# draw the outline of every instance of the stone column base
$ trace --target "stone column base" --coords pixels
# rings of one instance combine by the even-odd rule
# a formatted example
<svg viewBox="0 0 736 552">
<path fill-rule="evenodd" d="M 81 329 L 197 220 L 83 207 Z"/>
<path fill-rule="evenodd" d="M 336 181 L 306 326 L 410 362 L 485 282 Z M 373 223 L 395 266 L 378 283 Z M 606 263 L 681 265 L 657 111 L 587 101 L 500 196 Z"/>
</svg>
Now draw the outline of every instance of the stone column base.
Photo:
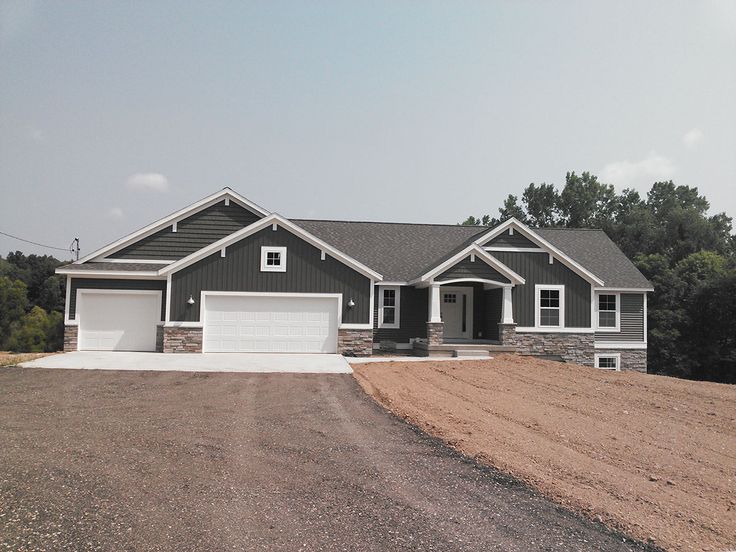
<svg viewBox="0 0 736 552">
<path fill-rule="evenodd" d="M 162 340 L 162 349 L 164 353 L 201 353 L 202 349 L 203 329 L 195 327 L 163 327 Z"/>
<path fill-rule="evenodd" d="M 429 345 L 441 345 L 444 340 L 444 322 L 426 322 L 427 330 L 427 340 Z"/>
<path fill-rule="evenodd" d="M 155 352 L 163 352 L 164 334 L 164 325 L 157 325 L 156 332 L 156 345 Z"/>
<path fill-rule="evenodd" d="M 373 329 L 338 329 L 338 343 L 337 352 L 345 356 L 364 357 L 372 355 L 373 345 Z"/>
<path fill-rule="evenodd" d="M 502 345 L 509 346 L 516 346 L 516 324 L 509 324 L 499 323 L 499 340 Z"/>
<path fill-rule="evenodd" d="M 65 325 L 64 330 L 64 339 L 63 348 L 64 352 L 69 352 L 78 350 L 78 325 Z"/>
</svg>

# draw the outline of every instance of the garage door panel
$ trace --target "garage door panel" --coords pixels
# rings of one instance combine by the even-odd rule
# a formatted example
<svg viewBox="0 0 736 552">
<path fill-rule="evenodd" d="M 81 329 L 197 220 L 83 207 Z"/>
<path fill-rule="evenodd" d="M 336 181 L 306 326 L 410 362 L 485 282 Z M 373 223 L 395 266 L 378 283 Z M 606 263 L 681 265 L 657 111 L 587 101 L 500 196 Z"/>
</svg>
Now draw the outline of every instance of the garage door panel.
<svg viewBox="0 0 736 552">
<path fill-rule="evenodd" d="M 78 346 L 81 350 L 156 351 L 156 326 L 160 322 L 161 298 L 160 294 L 81 292 L 78 304 L 79 331 Z"/>
<path fill-rule="evenodd" d="M 333 298 L 317 297 L 229 296 L 207 295 L 205 299 L 204 348 L 205 352 L 279 352 L 314 353 L 335 352 L 337 340 L 337 300 Z"/>
</svg>

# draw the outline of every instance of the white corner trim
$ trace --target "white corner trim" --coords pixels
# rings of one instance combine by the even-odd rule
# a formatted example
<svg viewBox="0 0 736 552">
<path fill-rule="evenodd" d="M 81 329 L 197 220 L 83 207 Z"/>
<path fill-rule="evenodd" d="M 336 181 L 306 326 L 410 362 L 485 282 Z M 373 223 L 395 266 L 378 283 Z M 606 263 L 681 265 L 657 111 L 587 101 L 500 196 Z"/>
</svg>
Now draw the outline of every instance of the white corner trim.
<svg viewBox="0 0 736 552">
<path fill-rule="evenodd" d="M 76 320 L 70 320 L 69 315 L 70 304 L 71 292 L 71 276 L 67 275 L 66 278 L 65 301 L 64 317 L 64 321 L 65 325 L 77 325 Z"/>
<path fill-rule="evenodd" d="M 593 334 L 595 331 L 591 328 L 578 328 L 568 327 L 564 328 L 554 327 L 517 327 L 515 332 L 528 333 L 566 333 L 575 334 L 579 333 L 584 334 Z"/>
<path fill-rule="evenodd" d="M 535 284 L 535 327 L 541 330 L 554 329 L 565 329 L 565 285 L 540 284 Z M 540 322 L 541 316 L 541 290 L 555 290 L 559 291 L 559 326 L 542 326 Z"/>
<path fill-rule="evenodd" d="M 594 367 L 598 369 L 621 371 L 621 357 L 620 353 L 594 353 Z M 599 361 L 602 358 L 616 358 L 616 369 L 610 368 L 600 368 Z"/>
<path fill-rule="evenodd" d="M 95 251 L 73 263 L 81 264 L 117 251 L 144 237 L 173 224 L 193 214 L 218 203 L 224 198 L 233 200 L 243 207 L 263 217 L 270 213 L 229 188 L 225 188 L 169 215 Z"/>
<path fill-rule="evenodd" d="M 623 349 L 644 350 L 648 348 L 647 343 L 643 342 L 612 342 L 596 341 L 594 344 L 594 349 L 608 350 L 611 349 Z"/>
<path fill-rule="evenodd" d="M 287 268 L 287 247 L 283 246 L 261 246 L 260 251 L 260 272 L 286 272 Z M 267 258 L 269 253 L 279 253 L 279 265 L 267 265 Z"/>
<path fill-rule="evenodd" d="M 602 287 L 605 282 L 585 268 L 518 220 L 513 217 L 476 239 L 474 243 L 482 246 L 490 240 L 508 229 L 513 227 L 526 237 L 551 253 L 572 270 L 588 281 Z"/>
<path fill-rule="evenodd" d="M 473 243 L 433 268 L 419 278 L 408 282 L 411 284 L 422 282 L 426 282 L 433 279 L 437 275 L 456 264 L 472 253 L 478 258 L 499 272 L 510 280 L 513 284 L 524 284 L 525 280 L 519 275 L 507 266 L 491 255 L 476 243 Z"/>
<path fill-rule="evenodd" d="M 236 232 L 185 257 L 159 270 L 159 274 L 163 275 L 180 270 L 210 255 L 221 248 L 231 245 L 271 225 L 275 222 L 282 228 L 297 236 L 319 249 L 324 249 L 331 256 L 369 278 L 373 280 L 382 280 L 382 275 L 313 235 L 287 219 L 277 214 L 273 213 Z"/>
<path fill-rule="evenodd" d="M 378 328 L 383 329 L 399 329 L 400 327 L 401 286 L 385 285 L 381 283 L 377 285 L 379 290 L 378 299 Z M 383 320 L 384 308 L 385 308 L 383 300 L 384 290 L 394 290 L 395 292 L 394 318 L 395 322 L 393 323 L 384 323 Z"/>
<path fill-rule="evenodd" d="M 165 324 L 168 324 L 170 321 L 171 301 L 172 301 L 171 295 L 172 287 L 172 276 L 169 274 L 166 279 L 167 282 L 166 287 L 166 294 L 165 317 Z"/>
</svg>

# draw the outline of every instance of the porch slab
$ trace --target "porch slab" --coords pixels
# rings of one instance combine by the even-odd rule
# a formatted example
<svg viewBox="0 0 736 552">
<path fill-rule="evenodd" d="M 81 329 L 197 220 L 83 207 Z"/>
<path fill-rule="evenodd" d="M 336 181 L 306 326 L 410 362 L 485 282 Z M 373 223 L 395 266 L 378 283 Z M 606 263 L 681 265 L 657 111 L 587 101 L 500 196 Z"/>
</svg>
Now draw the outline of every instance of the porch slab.
<svg viewBox="0 0 736 552">
<path fill-rule="evenodd" d="M 413 352 L 415 356 L 428 357 L 451 357 L 462 356 L 464 352 L 478 352 L 482 351 L 489 356 L 493 353 L 497 354 L 504 353 L 515 353 L 517 348 L 498 344 L 479 342 L 463 342 L 453 343 L 431 344 L 420 342 L 414 342 Z"/>
</svg>

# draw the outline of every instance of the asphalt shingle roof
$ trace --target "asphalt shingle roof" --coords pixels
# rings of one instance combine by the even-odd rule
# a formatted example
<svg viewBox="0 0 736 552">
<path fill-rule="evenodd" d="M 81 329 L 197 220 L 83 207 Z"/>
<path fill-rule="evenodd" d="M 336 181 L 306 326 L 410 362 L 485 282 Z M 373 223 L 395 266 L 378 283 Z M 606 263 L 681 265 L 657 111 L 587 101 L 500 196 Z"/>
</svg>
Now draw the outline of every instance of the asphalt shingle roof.
<svg viewBox="0 0 736 552">
<path fill-rule="evenodd" d="M 156 271 L 166 266 L 166 263 L 124 263 L 102 262 L 93 262 L 91 261 L 80 264 L 70 264 L 59 267 L 60 270 L 101 271 L 127 271 L 137 272 Z"/>
</svg>

